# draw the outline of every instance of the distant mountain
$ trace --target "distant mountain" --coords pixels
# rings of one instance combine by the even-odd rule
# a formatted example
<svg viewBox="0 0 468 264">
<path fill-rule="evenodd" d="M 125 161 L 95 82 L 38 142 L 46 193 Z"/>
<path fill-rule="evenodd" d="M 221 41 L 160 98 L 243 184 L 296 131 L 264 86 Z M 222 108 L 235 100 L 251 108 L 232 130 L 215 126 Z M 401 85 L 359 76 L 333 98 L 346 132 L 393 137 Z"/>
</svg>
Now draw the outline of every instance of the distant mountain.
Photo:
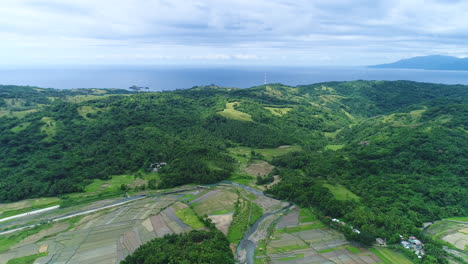
<svg viewBox="0 0 468 264">
<path fill-rule="evenodd" d="M 369 67 L 376 68 L 397 68 L 414 69 L 437 70 L 451 70 L 468 71 L 468 58 L 458 58 L 449 56 L 435 55 L 429 56 L 423 56 L 406 59 L 401 60 L 393 63 L 376 65 L 371 66 Z"/>
</svg>

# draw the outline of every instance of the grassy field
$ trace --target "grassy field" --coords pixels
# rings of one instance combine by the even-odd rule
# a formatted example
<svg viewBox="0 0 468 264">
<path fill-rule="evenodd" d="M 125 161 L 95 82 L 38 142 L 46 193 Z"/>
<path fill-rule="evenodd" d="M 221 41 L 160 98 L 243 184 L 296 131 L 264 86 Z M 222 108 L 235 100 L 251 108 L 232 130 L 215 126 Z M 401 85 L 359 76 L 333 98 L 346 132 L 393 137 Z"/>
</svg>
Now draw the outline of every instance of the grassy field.
<svg viewBox="0 0 468 264">
<path fill-rule="evenodd" d="M 339 129 L 333 132 L 324 132 L 325 137 L 330 138 L 336 138 L 336 136 L 340 131 L 341 133 L 342 128 Z"/>
<path fill-rule="evenodd" d="M 78 111 L 79 115 L 86 119 L 90 119 L 88 118 L 88 114 L 93 114 L 97 113 L 97 112 L 102 110 L 103 109 L 93 107 L 91 106 L 83 106 L 79 108 L 78 107 Z"/>
<path fill-rule="evenodd" d="M 108 199 L 119 197 L 123 197 L 126 193 L 122 191 L 116 191 L 116 192 L 94 193 L 88 194 L 84 193 L 86 194 L 79 193 L 71 194 L 65 197 L 64 198 L 60 204 L 60 207 L 63 208 L 69 207 L 77 205 L 82 205 L 87 204 L 98 201 Z"/>
<path fill-rule="evenodd" d="M 341 109 L 347 117 L 351 120 L 355 120 L 355 117 L 351 114 L 343 109 Z"/>
<path fill-rule="evenodd" d="M 25 200 L 18 202 L 4 204 L 0 204 L 0 219 L 3 218 L 23 213 L 52 206 L 60 204 L 62 200 L 60 198 L 52 197 L 48 197 L 44 198 L 41 198 Z"/>
<path fill-rule="evenodd" d="M 453 217 L 445 219 L 446 220 L 459 221 L 468 222 L 468 217 Z"/>
<path fill-rule="evenodd" d="M 240 103 L 238 102 L 233 102 L 231 103 L 227 103 L 226 105 L 226 109 L 225 109 L 217 114 L 221 114 L 220 115 L 229 119 L 233 119 L 235 120 L 251 122 L 253 121 L 251 117 L 252 116 L 248 114 L 234 109 L 235 105 Z"/>
<path fill-rule="evenodd" d="M 4 116 L 9 117 L 15 117 L 20 119 L 24 118 L 27 114 L 33 113 L 39 111 L 39 109 L 29 109 L 31 110 L 16 111 L 4 110 L 0 110 L 0 117 Z"/>
<path fill-rule="evenodd" d="M 235 212 L 233 217 L 233 221 L 229 229 L 227 236 L 230 243 L 237 244 L 241 240 L 244 234 L 252 224 L 263 215 L 263 210 L 256 204 L 252 202 L 245 200 L 240 200 L 238 205 L 236 207 Z"/>
<path fill-rule="evenodd" d="M 278 259 L 278 261 L 285 261 L 297 259 L 305 257 L 304 256 L 304 254 L 296 254 L 295 256 L 287 257 Z"/>
<path fill-rule="evenodd" d="M 19 231 L 10 235 L 4 236 L 0 236 L 0 253 L 2 253 L 8 251 L 10 247 L 14 246 L 15 245 L 25 238 L 32 235 L 36 234 L 42 230 L 44 230 L 52 227 L 52 224 L 43 224 L 45 225 L 40 225 L 30 229 L 22 230 L 24 231 Z"/>
<path fill-rule="evenodd" d="M 20 124 L 19 125 L 14 127 L 10 129 L 12 132 L 16 133 L 20 132 L 28 127 L 31 123 L 29 122 L 24 122 Z"/>
<path fill-rule="evenodd" d="M 422 114 L 428 109 L 418 109 L 420 110 L 415 110 L 408 113 L 395 113 L 384 117 L 383 121 L 384 123 L 388 123 L 394 126 L 413 126 L 419 124 Z"/>
<path fill-rule="evenodd" d="M 266 253 L 267 245 L 265 239 L 261 239 L 258 243 L 257 247 L 255 248 L 255 252 L 254 256 L 265 256 L 267 252 Z M 255 258 L 255 264 L 262 264 L 267 262 L 263 259 L 259 259 Z"/>
<path fill-rule="evenodd" d="M 262 155 L 267 161 L 271 161 L 275 157 L 279 156 L 295 151 L 300 151 L 301 147 L 297 145 L 291 146 L 283 146 L 276 148 L 269 148 L 259 149 L 244 147 L 229 148 L 228 150 L 231 155 L 236 159 L 242 163 L 246 164 L 248 160 L 252 157 L 251 152 L 253 151 Z"/>
<path fill-rule="evenodd" d="M 198 197 L 193 194 L 186 194 L 182 196 L 181 199 L 181 200 L 185 202 L 189 202 L 197 198 Z"/>
<path fill-rule="evenodd" d="M 221 215 L 231 213 L 231 211 L 224 209 L 217 211 L 212 213 L 211 215 Z"/>
<path fill-rule="evenodd" d="M 255 180 L 255 178 L 249 175 L 245 174 L 233 173 L 230 178 L 226 179 L 229 181 L 230 181 L 241 184 L 245 185 L 249 185 L 251 182 Z"/>
<path fill-rule="evenodd" d="M 287 108 L 271 107 L 265 107 L 265 109 L 269 110 L 273 115 L 280 116 L 286 115 L 288 113 L 293 109 L 291 108 Z"/>
<path fill-rule="evenodd" d="M 340 247 L 329 248 L 322 250 L 316 251 L 319 253 L 324 253 L 331 252 L 339 250 L 345 249 L 348 247 L 346 246 L 338 246 Z"/>
<path fill-rule="evenodd" d="M 290 246 L 276 247 L 270 247 L 272 248 L 267 251 L 270 253 L 284 253 L 296 250 L 306 249 L 310 247 L 307 245 L 288 245 Z"/>
<path fill-rule="evenodd" d="M 175 215 L 179 218 L 186 224 L 190 226 L 194 229 L 198 229 L 204 227 L 204 225 L 198 218 L 194 211 L 190 208 L 182 208 L 184 209 L 177 210 L 175 213 Z"/>
<path fill-rule="evenodd" d="M 352 246 L 348 246 L 346 249 L 352 253 L 356 254 L 361 252 L 361 250 L 357 248 Z"/>
<path fill-rule="evenodd" d="M 346 145 L 327 145 L 323 148 L 326 150 L 329 150 L 336 151 L 343 148 Z"/>
<path fill-rule="evenodd" d="M 322 185 L 327 188 L 328 188 L 337 200 L 345 201 L 348 200 L 352 200 L 359 201 L 360 199 L 359 197 L 350 191 L 345 187 L 343 185 L 337 184 L 334 185 L 328 184 L 327 183 Z"/>
<path fill-rule="evenodd" d="M 118 96 L 120 95 L 107 94 L 104 94 L 100 95 L 84 95 L 68 96 L 65 98 L 64 99 L 65 101 L 73 103 L 81 103 L 86 101 L 103 99 L 112 96 Z"/>
<path fill-rule="evenodd" d="M 299 215 L 299 223 L 305 223 L 317 221 L 317 217 L 316 216 L 311 210 L 312 209 L 305 208 L 301 208 Z"/>
<path fill-rule="evenodd" d="M 201 200 L 196 200 L 197 203 L 192 203 L 192 206 L 198 215 L 217 215 L 221 214 L 234 212 L 235 208 L 234 204 L 238 197 L 235 192 L 227 191 L 219 191 L 212 193 L 208 192 L 197 195 L 197 197 L 201 197 Z M 207 197 L 203 195 L 208 194 Z"/>
<path fill-rule="evenodd" d="M 385 248 L 371 248 L 370 251 L 372 252 L 377 256 L 386 264 L 397 264 L 395 263 L 402 264 L 412 264 L 412 262 L 405 256 L 401 253 Z"/>
<path fill-rule="evenodd" d="M 323 223 L 319 222 L 316 223 L 303 225 L 302 225 L 291 227 L 287 227 L 275 230 L 277 231 L 275 232 L 279 234 L 284 233 L 294 233 L 308 230 L 312 230 L 321 228 L 326 227 Z"/>
<path fill-rule="evenodd" d="M 104 180 L 96 179 L 90 184 L 85 187 L 85 192 L 88 193 L 96 192 L 100 191 L 105 192 L 109 192 L 118 191 L 120 188 L 122 184 L 130 184 L 134 181 L 134 177 L 130 175 L 120 175 L 118 176 L 112 176 L 112 178 L 108 180 Z"/>
<path fill-rule="evenodd" d="M 42 252 L 44 253 L 40 253 L 33 255 L 23 257 L 12 259 L 7 262 L 7 264 L 33 264 L 35 260 L 41 257 L 47 256 L 48 254 L 48 252 Z"/>
<path fill-rule="evenodd" d="M 341 246 L 333 248 L 330 248 L 322 250 L 316 251 L 319 253 L 324 253 L 331 252 L 339 250 L 346 249 L 351 252 L 351 253 L 356 254 L 361 252 L 361 250 L 355 247 L 351 246 L 344 245 L 346 246 Z"/>
<path fill-rule="evenodd" d="M 48 137 L 44 140 L 51 140 L 56 134 L 56 121 L 50 117 L 44 117 L 40 120 L 45 124 L 40 128 L 42 133 L 46 134 L 47 136 Z"/>
</svg>

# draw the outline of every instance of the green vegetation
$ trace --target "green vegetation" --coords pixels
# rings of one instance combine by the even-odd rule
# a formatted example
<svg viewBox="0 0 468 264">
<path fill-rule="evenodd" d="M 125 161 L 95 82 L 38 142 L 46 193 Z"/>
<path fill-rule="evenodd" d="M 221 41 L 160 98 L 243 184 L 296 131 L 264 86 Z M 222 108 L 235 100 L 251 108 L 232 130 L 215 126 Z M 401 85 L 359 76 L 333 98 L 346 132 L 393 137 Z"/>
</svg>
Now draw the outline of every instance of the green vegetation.
<svg viewBox="0 0 468 264">
<path fill-rule="evenodd" d="M 52 227 L 52 224 L 41 224 L 32 228 L 21 231 L 16 232 L 10 235 L 0 236 L 0 253 L 2 253 L 8 251 L 11 247 L 15 245 L 25 238 L 32 235 L 39 233 L 41 231 L 49 228 Z"/>
<path fill-rule="evenodd" d="M 309 208 L 301 208 L 299 214 L 299 223 L 307 223 L 317 221 L 318 219 L 315 213 Z"/>
<path fill-rule="evenodd" d="M 339 246 L 341 247 L 330 248 L 317 251 L 319 253 L 324 253 L 331 252 L 339 250 L 345 249 L 348 247 L 346 246 Z"/>
<path fill-rule="evenodd" d="M 7 264 L 33 264 L 35 260 L 41 257 L 47 256 L 49 254 L 46 252 L 42 252 L 44 253 L 40 253 L 28 256 L 16 258 L 8 261 Z"/>
<path fill-rule="evenodd" d="M 212 213 L 211 215 L 221 215 L 231 213 L 231 212 L 225 209 L 223 209 Z"/>
<path fill-rule="evenodd" d="M 189 207 L 175 211 L 175 215 L 178 217 L 186 224 L 190 226 L 194 229 L 198 229 L 204 227 L 204 224 L 200 221 L 198 217 L 193 210 Z"/>
<path fill-rule="evenodd" d="M 292 227 L 287 227 L 279 229 L 276 230 L 276 232 L 280 234 L 283 233 L 294 233 L 309 230 L 317 229 L 325 227 L 324 223 L 318 222 L 317 223 L 301 225 L 296 226 Z"/>
<path fill-rule="evenodd" d="M 234 108 L 240 103 L 238 102 L 235 102 L 231 103 L 227 103 L 226 105 L 226 109 L 220 112 L 218 112 L 220 115 L 226 118 L 231 119 L 242 121 L 246 121 L 249 122 L 253 121 L 250 115 L 237 110 Z"/>
<path fill-rule="evenodd" d="M 468 217 L 451 217 L 449 218 L 444 219 L 446 220 L 459 221 L 468 222 Z"/>
<path fill-rule="evenodd" d="M 357 248 L 352 246 L 349 246 L 345 248 L 352 253 L 356 254 L 361 252 L 361 250 Z"/>
<path fill-rule="evenodd" d="M 17 210 L 12 210 L 6 211 L 1 214 L 0 215 L 0 219 L 25 213 L 53 206 L 58 205 L 62 202 L 57 202 L 55 203 L 54 203 L 46 205 L 34 207 L 30 207 Z"/>
<path fill-rule="evenodd" d="M 371 248 L 370 250 L 377 256 L 386 264 L 392 264 L 396 263 L 401 264 L 412 264 L 413 262 L 411 261 L 406 257 L 402 254 L 386 248 Z"/>
<path fill-rule="evenodd" d="M 257 264 L 263 264 L 267 263 L 266 260 L 267 248 L 267 244 L 265 239 L 261 239 L 260 242 L 259 240 L 255 249 L 254 258 L 254 263 Z M 262 256 L 258 258 L 257 256 Z"/>
<path fill-rule="evenodd" d="M 100 191 L 109 192 L 114 192 L 119 191 L 122 185 L 127 185 L 133 182 L 134 178 L 134 176 L 128 175 L 120 175 L 118 176 L 113 176 L 108 180 L 94 179 L 93 182 L 85 187 L 84 190 L 87 193 L 91 193 Z"/>
<path fill-rule="evenodd" d="M 359 201 L 359 197 L 350 191 L 345 187 L 343 185 L 337 184 L 333 185 L 329 184 L 323 184 L 323 186 L 330 190 L 330 191 L 336 200 L 345 201 L 352 200 L 357 202 Z"/>
<path fill-rule="evenodd" d="M 343 148 L 346 145 L 326 145 L 325 148 L 325 150 L 329 150 L 336 151 Z"/>
<path fill-rule="evenodd" d="M 220 232 L 216 230 L 209 231 L 198 231 L 194 230 L 189 233 L 176 235 L 167 235 L 162 238 L 156 238 L 138 248 L 134 253 L 126 257 L 122 264 L 155 264 L 178 263 L 205 263 L 209 264 L 228 263 L 235 263 L 229 243 L 224 235 Z"/>
<path fill-rule="evenodd" d="M 291 108 L 286 108 L 288 107 L 283 108 L 267 107 L 264 108 L 268 110 L 273 114 L 278 116 L 282 116 L 285 115 L 293 109 Z"/>
<path fill-rule="evenodd" d="M 361 250 L 355 247 L 351 246 L 338 246 L 340 247 L 330 248 L 326 249 L 317 251 L 319 253 L 324 253 L 331 252 L 339 250 L 347 249 L 349 251 L 354 254 L 360 253 L 361 251 Z"/>
<path fill-rule="evenodd" d="M 252 180 L 254 180 L 254 177 L 251 176 L 246 174 L 238 174 L 236 173 L 231 176 L 231 177 L 226 180 L 233 182 L 245 185 L 249 185 Z"/>
<path fill-rule="evenodd" d="M 186 194 L 180 198 L 185 202 L 189 202 L 197 198 L 197 196 L 193 194 Z"/>
<path fill-rule="evenodd" d="M 378 237 L 386 238 L 389 243 L 399 242 L 398 234 L 418 236 L 423 222 L 468 215 L 468 183 L 465 179 L 468 147 L 467 121 L 468 86 L 419 83 L 404 81 L 354 81 L 350 82 L 333 82 L 293 87 L 277 84 L 241 89 L 229 89 L 213 86 L 158 93 L 132 93 L 121 90 L 60 90 L 0 85 L 0 201 L 5 202 L 44 196 L 63 196 L 65 205 L 124 193 L 128 186 L 117 190 L 112 186 L 107 194 L 103 185 L 115 175 L 151 174 L 153 164 L 164 164 L 147 185 L 153 188 L 166 188 L 186 184 L 207 184 L 229 179 L 246 184 L 254 181 L 241 173 L 239 167 L 256 160 L 269 160 L 282 180 L 268 191 L 279 198 L 292 201 L 305 208 L 314 208 L 318 218 L 325 222 L 331 218 L 339 218 L 362 231 L 359 235 L 347 229 L 342 230 L 348 238 L 370 244 Z M 447 263 L 445 256 L 437 243 L 429 242 L 427 259 L 436 258 L 439 264 Z M 236 224 L 230 234 L 230 241 L 236 241 L 249 219 Z"/>
<path fill-rule="evenodd" d="M 278 259 L 278 261 L 285 261 L 297 259 L 305 257 L 304 256 L 304 254 L 296 254 L 295 256 L 287 257 Z"/>
<path fill-rule="evenodd" d="M 271 250 L 269 250 L 269 253 L 284 253 L 296 250 L 299 250 L 309 248 L 309 246 L 307 245 L 289 245 L 291 246 L 275 247 L 271 247 Z"/>
<path fill-rule="evenodd" d="M 125 191 L 121 191 L 117 192 L 112 192 L 93 194 L 86 195 L 74 194 L 63 196 L 63 199 L 61 203 L 60 202 L 60 207 L 63 208 L 69 207 L 77 205 L 82 205 L 86 204 L 105 199 L 109 199 L 114 198 L 125 195 Z"/>
<path fill-rule="evenodd" d="M 227 237 L 230 243 L 237 244 L 242 238 L 244 234 L 249 228 L 252 225 L 263 215 L 263 211 L 258 205 L 253 202 L 246 200 L 241 200 L 241 199 L 236 202 L 235 207 L 235 211 L 233 216 L 233 220 L 229 228 Z"/>
<path fill-rule="evenodd" d="M 26 129 L 31 123 L 29 122 L 25 122 L 20 124 L 19 125 L 14 127 L 10 129 L 12 132 L 17 133 L 22 131 Z"/>
<path fill-rule="evenodd" d="M 232 148 L 228 149 L 232 157 L 238 160 L 243 164 L 246 164 L 249 159 L 264 159 L 267 161 L 272 161 L 276 157 L 289 153 L 289 152 L 300 151 L 301 147 L 297 145 L 291 146 L 286 145 L 275 148 L 256 148 L 240 147 Z"/>
</svg>

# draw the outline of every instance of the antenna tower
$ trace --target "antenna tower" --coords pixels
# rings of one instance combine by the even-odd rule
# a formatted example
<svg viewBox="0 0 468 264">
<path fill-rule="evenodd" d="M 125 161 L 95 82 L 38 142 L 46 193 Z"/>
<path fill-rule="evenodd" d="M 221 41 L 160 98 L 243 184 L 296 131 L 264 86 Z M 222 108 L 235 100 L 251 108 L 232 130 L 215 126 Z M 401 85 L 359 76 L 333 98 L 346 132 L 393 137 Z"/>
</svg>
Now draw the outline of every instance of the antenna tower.
<svg viewBox="0 0 468 264">
<path fill-rule="evenodd" d="M 268 84 L 267 83 L 267 74 L 265 71 L 264 76 L 264 85 Z"/>
</svg>

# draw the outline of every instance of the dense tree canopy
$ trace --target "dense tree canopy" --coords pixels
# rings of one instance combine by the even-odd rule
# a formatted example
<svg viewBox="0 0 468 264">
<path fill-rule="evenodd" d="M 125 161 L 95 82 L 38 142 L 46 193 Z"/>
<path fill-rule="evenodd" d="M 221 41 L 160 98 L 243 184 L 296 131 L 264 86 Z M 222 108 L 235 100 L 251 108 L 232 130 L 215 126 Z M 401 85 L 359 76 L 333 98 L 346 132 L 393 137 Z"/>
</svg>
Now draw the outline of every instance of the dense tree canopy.
<svg viewBox="0 0 468 264">
<path fill-rule="evenodd" d="M 167 235 L 162 238 L 157 238 L 143 245 L 132 254 L 126 257 L 122 264 L 209 264 L 226 264 L 235 263 L 235 261 L 227 239 L 222 233 L 216 230 L 208 231 L 198 231 L 194 230 L 189 233 L 183 234 L 175 234 Z"/>
</svg>

